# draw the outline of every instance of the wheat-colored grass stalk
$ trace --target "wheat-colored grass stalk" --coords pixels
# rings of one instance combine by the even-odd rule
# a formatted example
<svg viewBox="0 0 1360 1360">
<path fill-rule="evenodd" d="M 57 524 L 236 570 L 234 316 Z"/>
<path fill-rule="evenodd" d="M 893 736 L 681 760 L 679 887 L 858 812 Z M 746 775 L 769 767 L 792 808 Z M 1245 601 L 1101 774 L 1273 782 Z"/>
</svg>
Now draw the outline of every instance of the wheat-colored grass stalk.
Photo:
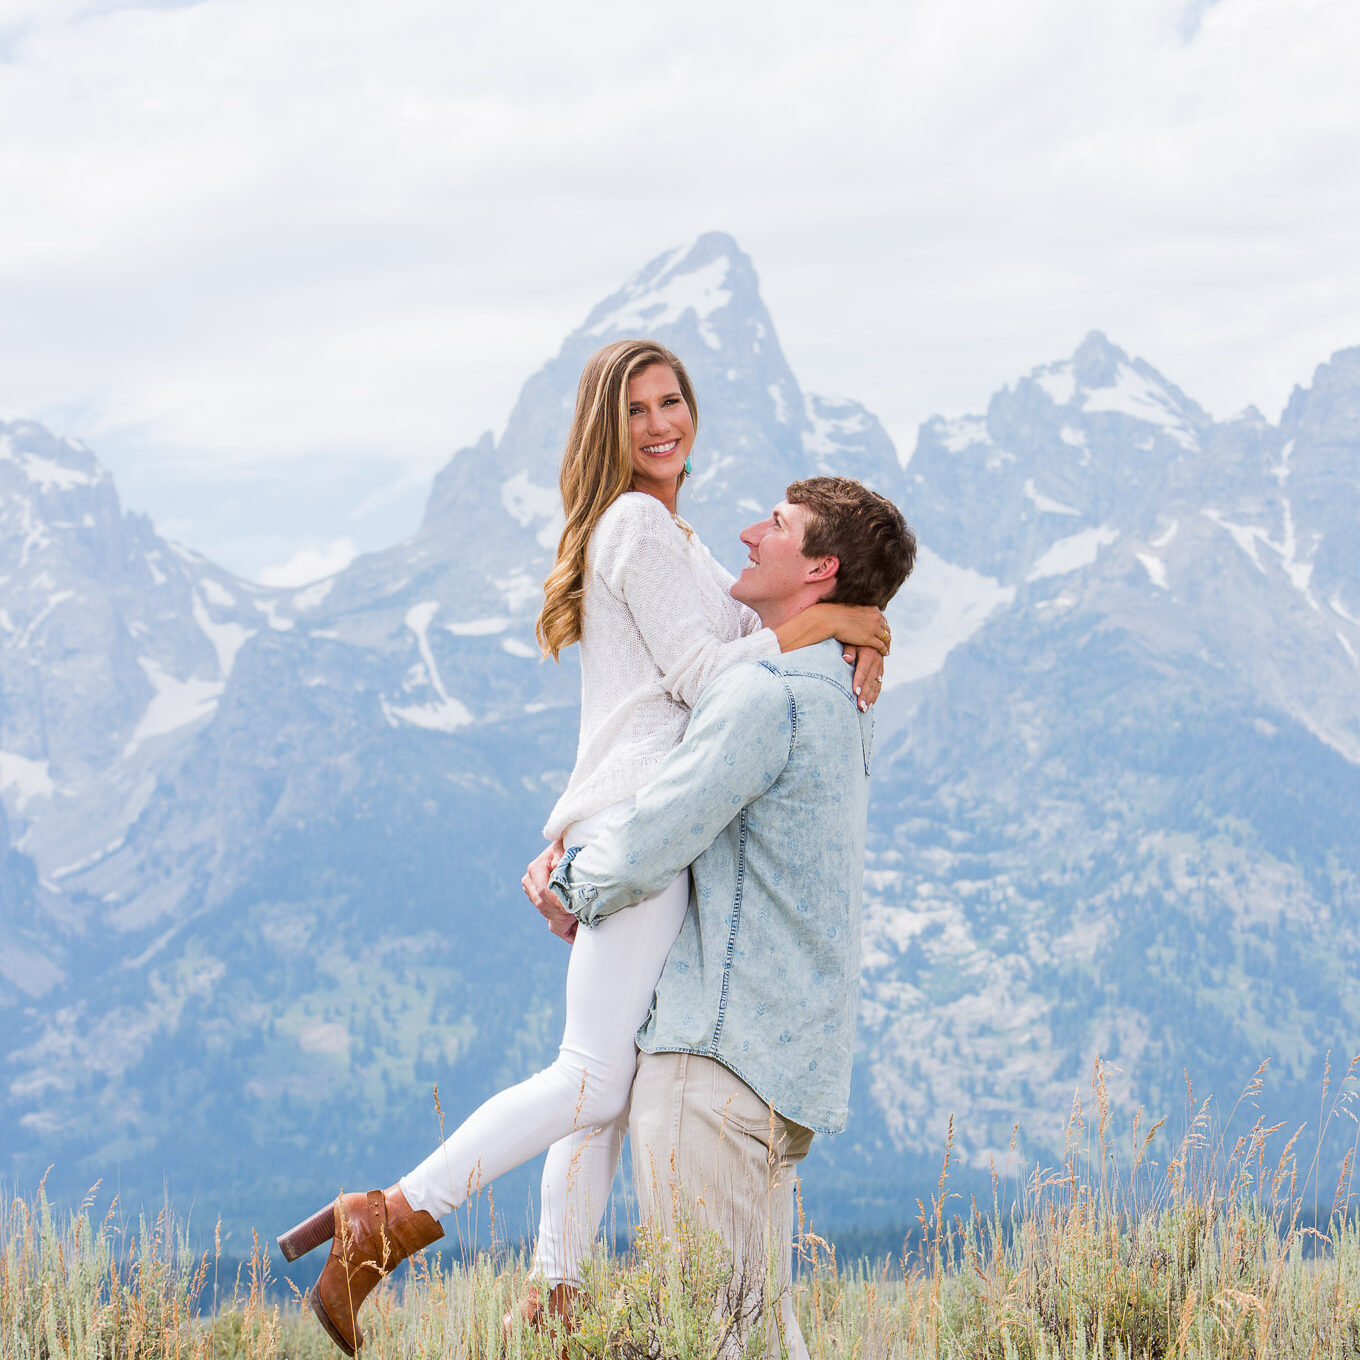
<svg viewBox="0 0 1360 1360">
<path fill-rule="evenodd" d="M 1147 1127 L 1141 1110 L 1117 1142 L 1107 1069 L 1097 1062 L 1091 1077 L 1091 1121 L 1081 1100 L 1072 1105 L 1063 1164 L 1022 1175 L 992 1168 L 989 1204 L 954 1192 L 955 1137 L 951 1119 L 940 1176 L 928 1201 L 918 1202 L 918 1239 L 900 1259 L 875 1266 L 844 1262 L 807 1220 L 799 1193 L 797 1306 L 804 1335 L 816 1360 L 1054 1360 L 1070 1358 L 1200 1360 L 1353 1360 L 1360 1355 L 1360 1226 L 1352 1196 L 1354 1146 L 1341 1160 L 1327 1219 L 1309 1218 L 1328 1128 L 1353 1112 L 1357 1064 L 1340 1078 L 1328 1067 L 1315 1145 L 1299 1151 L 1308 1132 L 1256 1117 L 1244 1133 L 1213 1122 L 1211 1102 L 1187 1086 L 1185 1129 L 1163 1169 L 1155 1162 L 1166 1120 Z M 221 1233 L 207 1252 L 191 1252 L 187 1230 L 168 1210 L 125 1226 L 114 1201 L 101 1219 L 96 1215 L 97 1187 L 73 1210 L 59 1215 L 43 1186 L 0 1207 L 0 1356 L 12 1360 L 326 1360 L 337 1355 L 298 1296 L 279 1301 L 267 1249 L 258 1239 L 236 1278 L 220 1282 Z M 574 1333 L 501 1330 L 500 1319 L 528 1283 L 528 1262 L 501 1247 L 450 1263 L 431 1253 L 380 1286 L 364 1309 L 365 1360 L 542 1360 L 596 1356 L 617 1360 L 709 1360 L 755 1352 L 755 1312 L 771 1303 L 756 1281 L 734 1281 L 722 1245 L 685 1216 L 677 1194 L 677 1230 L 668 1237 L 640 1228 L 629 1253 L 616 1258 L 600 1247 L 584 1268 L 585 1296 Z M 1230 1113 L 1254 1109 L 1264 1091 L 1263 1063 Z"/>
</svg>

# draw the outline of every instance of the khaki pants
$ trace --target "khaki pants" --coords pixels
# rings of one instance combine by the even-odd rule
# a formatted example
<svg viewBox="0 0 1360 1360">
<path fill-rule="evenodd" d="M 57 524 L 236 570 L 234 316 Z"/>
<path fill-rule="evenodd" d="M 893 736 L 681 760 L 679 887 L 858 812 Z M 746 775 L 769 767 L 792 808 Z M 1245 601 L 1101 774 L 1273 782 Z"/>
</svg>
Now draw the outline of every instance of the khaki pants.
<svg viewBox="0 0 1360 1360">
<path fill-rule="evenodd" d="M 688 1209 L 701 1226 L 718 1231 L 732 1254 L 735 1291 L 728 1310 L 744 1314 L 763 1330 L 767 1353 L 774 1360 L 785 1353 L 792 1360 L 805 1360 L 808 1354 L 793 1311 L 791 1281 L 794 1165 L 808 1153 L 814 1133 L 777 1115 L 753 1090 L 715 1060 L 694 1055 L 642 1053 L 633 1088 L 630 1123 L 635 1184 L 640 1215 L 670 1232 L 677 1207 Z"/>
</svg>

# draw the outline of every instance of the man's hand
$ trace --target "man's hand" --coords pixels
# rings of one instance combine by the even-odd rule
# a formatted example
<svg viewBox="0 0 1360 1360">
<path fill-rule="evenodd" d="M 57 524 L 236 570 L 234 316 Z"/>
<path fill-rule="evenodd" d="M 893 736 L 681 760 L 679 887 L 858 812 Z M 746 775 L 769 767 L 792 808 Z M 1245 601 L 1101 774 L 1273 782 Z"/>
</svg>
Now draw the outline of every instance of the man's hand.
<svg viewBox="0 0 1360 1360">
<path fill-rule="evenodd" d="M 545 918 L 552 933 L 570 943 L 574 940 L 579 924 L 576 918 L 563 907 L 557 895 L 548 888 L 548 878 L 565 853 L 564 842 L 560 838 L 547 846 L 529 865 L 521 881 L 524 892 L 534 906 Z"/>
</svg>

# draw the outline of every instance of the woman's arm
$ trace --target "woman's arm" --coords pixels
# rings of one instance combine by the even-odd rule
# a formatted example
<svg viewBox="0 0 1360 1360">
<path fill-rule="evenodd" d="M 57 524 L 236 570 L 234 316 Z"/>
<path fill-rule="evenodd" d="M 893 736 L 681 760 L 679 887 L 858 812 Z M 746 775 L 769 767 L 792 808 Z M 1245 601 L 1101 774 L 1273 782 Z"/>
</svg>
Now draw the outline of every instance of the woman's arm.
<svg viewBox="0 0 1360 1360">
<path fill-rule="evenodd" d="M 650 496 L 623 497 L 598 526 L 591 545 L 592 565 L 612 594 L 625 605 L 641 639 L 662 677 L 662 685 L 674 698 L 692 708 L 715 675 L 739 661 L 772 658 L 780 652 L 779 640 L 771 630 L 760 628 L 744 636 L 741 631 L 744 612 L 726 593 L 732 579 L 701 549 L 693 552 L 666 510 Z M 728 608 L 720 613 L 711 606 L 714 599 L 722 600 Z"/>
<path fill-rule="evenodd" d="M 819 603 L 810 606 L 774 630 L 782 651 L 790 651 L 834 638 L 847 647 L 870 648 L 885 656 L 889 653 L 891 635 L 886 619 L 881 610 L 874 606 L 859 606 L 828 603 Z"/>
</svg>

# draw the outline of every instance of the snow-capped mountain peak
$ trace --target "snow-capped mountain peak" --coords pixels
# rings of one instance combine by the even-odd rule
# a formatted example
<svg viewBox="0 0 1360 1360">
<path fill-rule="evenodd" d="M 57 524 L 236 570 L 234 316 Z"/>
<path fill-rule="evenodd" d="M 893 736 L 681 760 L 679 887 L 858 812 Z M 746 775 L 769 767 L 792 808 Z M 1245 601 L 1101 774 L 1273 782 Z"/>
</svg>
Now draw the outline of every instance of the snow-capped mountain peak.
<svg viewBox="0 0 1360 1360">
<path fill-rule="evenodd" d="M 628 280 L 620 291 L 597 306 L 586 320 L 583 333 L 602 342 L 627 336 L 649 336 L 691 317 L 701 339 L 712 348 L 721 349 L 723 339 L 711 319 L 732 303 L 734 296 L 755 292 L 754 274 L 750 262 L 730 237 L 722 233 L 710 233 L 651 262 Z"/>
<path fill-rule="evenodd" d="M 1198 433 L 1211 422 L 1202 409 L 1146 362 L 1132 358 L 1098 331 L 1090 332 L 1069 360 L 1044 365 L 1032 371 L 1028 380 L 1038 386 L 1055 405 L 1067 412 L 1122 415 L 1158 427 L 1184 448 L 1196 448 Z"/>
<path fill-rule="evenodd" d="M 16 422 L 8 425 L 0 424 L 0 466 L 8 465 L 7 483 L 11 486 L 17 485 L 15 473 L 22 476 L 34 492 L 42 494 L 98 485 L 107 475 L 90 451 L 80 442 L 67 438 L 55 438 L 41 426 L 31 422 Z"/>
</svg>

